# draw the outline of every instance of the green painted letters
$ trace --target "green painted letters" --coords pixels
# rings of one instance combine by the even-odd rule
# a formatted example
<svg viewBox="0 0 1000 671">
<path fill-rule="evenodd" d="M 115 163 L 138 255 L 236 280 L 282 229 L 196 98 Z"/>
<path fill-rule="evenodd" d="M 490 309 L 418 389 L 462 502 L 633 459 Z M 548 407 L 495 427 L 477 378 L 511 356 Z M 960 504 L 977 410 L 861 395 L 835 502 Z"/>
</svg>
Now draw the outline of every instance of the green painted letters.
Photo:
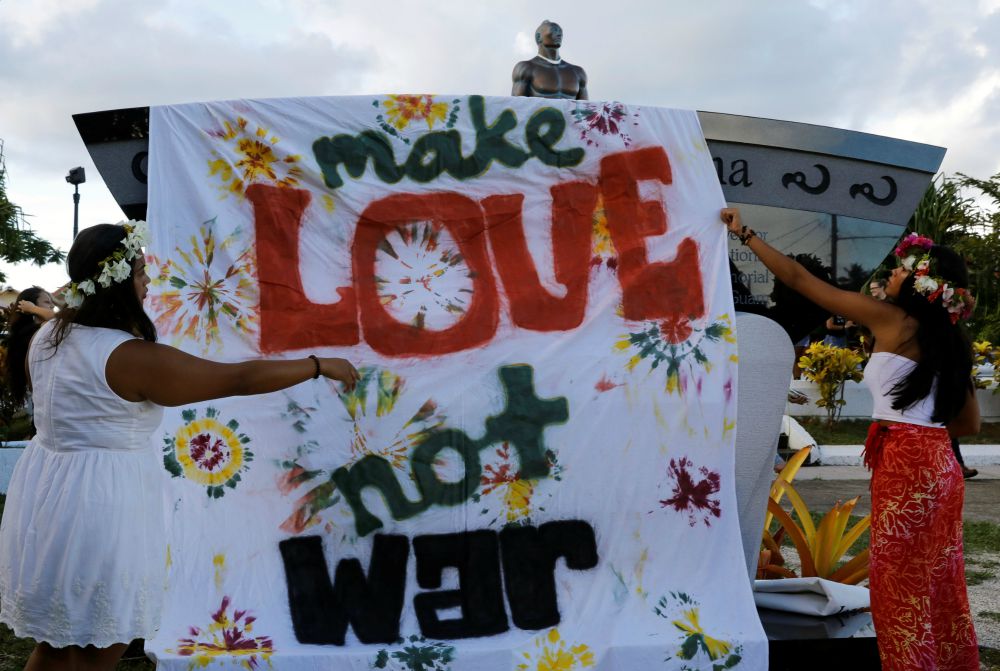
<svg viewBox="0 0 1000 671">
<path fill-rule="evenodd" d="M 469 96 L 469 111 L 476 138 L 475 148 L 471 156 L 462 156 L 462 136 L 457 130 L 429 131 L 415 141 L 406 160 L 398 164 L 388 135 L 371 130 L 362 131 L 357 135 L 341 134 L 317 139 L 313 144 L 313 153 L 323 173 L 325 184 L 331 189 L 340 188 L 345 183 L 338 170 L 343 166 L 347 174 L 356 179 L 363 175 L 371 158 L 376 176 L 385 183 L 396 184 L 404 175 L 419 183 L 427 183 L 439 177 L 443 172 L 462 180 L 478 177 L 485 173 L 494 159 L 506 167 L 519 168 L 533 156 L 546 165 L 561 168 L 576 166 L 582 161 L 585 153 L 583 148 L 555 149 L 564 134 L 566 122 L 563 112 L 551 106 L 536 110 L 526 124 L 524 132 L 527 151 L 511 143 L 505 135 L 519 126 L 516 114 L 510 109 L 504 109 L 490 125 L 485 119 L 485 102 L 482 96 Z"/>
<path fill-rule="evenodd" d="M 518 454 L 521 474 L 526 480 L 548 477 L 550 469 L 543 442 L 543 433 L 546 426 L 565 422 L 569 418 L 566 398 L 542 399 L 536 396 L 533 384 L 533 369 L 526 365 L 500 367 L 499 377 L 505 391 L 506 405 L 500 414 L 486 419 L 484 437 L 474 441 L 462 430 L 445 427 L 432 432 L 427 439 L 414 449 L 410 459 L 411 473 L 421 495 L 420 501 L 412 501 L 407 498 L 393 472 L 391 464 L 382 457 L 368 455 L 350 467 L 341 467 L 332 474 L 331 478 L 354 513 L 356 530 L 359 536 L 365 536 L 383 526 L 383 522 L 365 507 L 361 495 L 364 488 L 373 486 L 385 501 L 393 519 L 410 519 L 433 505 L 459 506 L 473 496 L 479 487 L 482 470 L 479 452 L 503 440 L 512 445 Z M 432 467 L 439 453 L 447 449 L 455 450 L 462 458 L 465 471 L 463 478 L 455 482 L 442 482 Z"/>
</svg>

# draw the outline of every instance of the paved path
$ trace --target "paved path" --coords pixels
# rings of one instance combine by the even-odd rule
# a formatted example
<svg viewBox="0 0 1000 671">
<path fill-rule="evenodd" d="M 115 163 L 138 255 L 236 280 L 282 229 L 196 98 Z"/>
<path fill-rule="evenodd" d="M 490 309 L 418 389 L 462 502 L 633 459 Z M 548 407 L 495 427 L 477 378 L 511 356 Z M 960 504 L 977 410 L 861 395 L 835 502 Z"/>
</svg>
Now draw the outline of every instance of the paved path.
<svg viewBox="0 0 1000 671">
<path fill-rule="evenodd" d="M 794 481 L 795 487 L 812 510 L 828 510 L 838 500 L 845 500 L 861 495 L 861 499 L 855 509 L 856 515 L 870 512 L 870 497 L 868 489 L 868 472 L 862 467 L 838 466 L 817 466 L 801 468 Z M 979 475 L 966 481 L 965 504 L 965 517 L 972 520 L 989 521 L 1000 524 L 1000 465 L 978 466 Z"/>
</svg>

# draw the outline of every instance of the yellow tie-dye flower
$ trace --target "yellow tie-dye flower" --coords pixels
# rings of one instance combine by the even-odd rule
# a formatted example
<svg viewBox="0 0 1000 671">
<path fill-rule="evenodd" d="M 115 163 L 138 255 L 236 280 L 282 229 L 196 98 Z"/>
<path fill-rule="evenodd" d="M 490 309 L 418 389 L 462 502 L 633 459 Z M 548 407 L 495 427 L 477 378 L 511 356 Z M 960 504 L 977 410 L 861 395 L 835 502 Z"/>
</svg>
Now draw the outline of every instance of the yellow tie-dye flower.
<svg viewBox="0 0 1000 671">
<path fill-rule="evenodd" d="M 445 120 L 448 112 L 448 104 L 443 102 L 435 102 L 432 95 L 390 95 L 382 104 L 386 111 L 386 115 L 392 126 L 399 130 L 404 130 L 413 121 L 425 121 L 429 130 L 433 128 L 434 124 Z"/>
</svg>

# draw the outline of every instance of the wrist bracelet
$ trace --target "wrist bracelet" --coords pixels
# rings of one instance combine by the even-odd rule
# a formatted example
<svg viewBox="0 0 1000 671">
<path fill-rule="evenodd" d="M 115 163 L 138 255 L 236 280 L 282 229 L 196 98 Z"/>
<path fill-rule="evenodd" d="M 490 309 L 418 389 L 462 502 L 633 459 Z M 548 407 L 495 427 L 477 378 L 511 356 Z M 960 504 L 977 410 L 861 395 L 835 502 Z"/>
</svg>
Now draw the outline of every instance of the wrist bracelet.
<svg viewBox="0 0 1000 671">
<path fill-rule="evenodd" d="M 309 354 L 308 358 L 312 359 L 315 367 L 315 372 L 311 379 L 319 379 L 321 372 L 321 368 L 319 360 L 315 355 Z"/>
<path fill-rule="evenodd" d="M 749 244 L 750 240 L 757 236 L 754 230 L 743 224 L 741 231 L 737 236 L 740 241 L 742 245 L 746 246 Z"/>
</svg>

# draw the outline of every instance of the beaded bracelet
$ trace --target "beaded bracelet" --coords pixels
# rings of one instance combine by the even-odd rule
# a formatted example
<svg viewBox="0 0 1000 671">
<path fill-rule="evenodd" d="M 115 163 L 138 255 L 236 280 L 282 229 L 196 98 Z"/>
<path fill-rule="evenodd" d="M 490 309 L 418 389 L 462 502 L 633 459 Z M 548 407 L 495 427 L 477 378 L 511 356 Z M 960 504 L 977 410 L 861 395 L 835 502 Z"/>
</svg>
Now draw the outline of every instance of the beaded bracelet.
<svg viewBox="0 0 1000 671">
<path fill-rule="evenodd" d="M 757 236 L 754 230 L 745 225 L 743 225 L 740 233 L 736 235 L 740 241 L 742 245 L 747 246 L 749 245 L 750 240 Z"/>
<path fill-rule="evenodd" d="M 321 368 L 319 360 L 315 355 L 311 354 L 307 357 L 313 360 L 315 367 L 315 372 L 311 379 L 319 379 L 321 372 Z"/>
</svg>

